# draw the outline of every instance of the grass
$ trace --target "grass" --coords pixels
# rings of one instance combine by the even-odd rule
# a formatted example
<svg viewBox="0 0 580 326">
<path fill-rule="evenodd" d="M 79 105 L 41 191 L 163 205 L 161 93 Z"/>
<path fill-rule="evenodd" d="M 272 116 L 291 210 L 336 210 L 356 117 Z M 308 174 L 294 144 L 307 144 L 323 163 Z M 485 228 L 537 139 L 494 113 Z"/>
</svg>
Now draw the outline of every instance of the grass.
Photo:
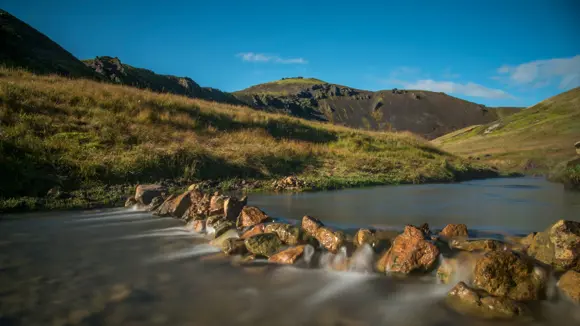
<svg viewBox="0 0 580 326">
<path fill-rule="evenodd" d="M 168 180 L 178 188 L 197 181 L 212 180 L 219 187 L 228 188 L 234 180 L 251 180 L 259 183 L 263 189 L 268 189 L 272 180 L 293 174 L 308 182 L 306 189 L 332 189 L 377 184 L 419 183 L 439 181 L 446 182 L 489 174 L 490 170 L 484 165 L 472 163 L 439 150 L 426 141 L 407 133 L 384 133 L 363 131 L 253 110 L 246 107 L 223 104 L 80 79 L 75 80 L 54 76 L 37 76 L 25 71 L 0 68 L 0 211 L 52 208 L 79 208 L 120 205 L 136 184 Z M 47 190 L 57 186 L 69 195 L 67 199 L 53 199 L 46 197 Z"/>
<path fill-rule="evenodd" d="M 546 174 L 561 162 L 575 157 L 574 143 L 580 139 L 580 88 L 576 88 L 541 102 L 536 105 L 515 114 L 506 116 L 498 121 L 485 125 L 473 126 L 442 136 L 432 142 L 448 151 L 467 157 L 477 158 L 484 162 L 512 171 L 539 174 Z M 491 126 L 498 126 L 491 131 Z"/>
</svg>

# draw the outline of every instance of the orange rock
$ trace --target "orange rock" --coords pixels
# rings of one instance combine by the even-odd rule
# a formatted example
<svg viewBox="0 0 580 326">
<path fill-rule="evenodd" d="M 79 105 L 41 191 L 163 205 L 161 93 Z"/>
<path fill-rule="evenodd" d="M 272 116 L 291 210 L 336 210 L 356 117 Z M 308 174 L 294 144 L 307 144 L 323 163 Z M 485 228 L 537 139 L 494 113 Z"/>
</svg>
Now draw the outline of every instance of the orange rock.
<svg viewBox="0 0 580 326">
<path fill-rule="evenodd" d="M 242 234 L 240 238 L 243 239 L 245 239 L 255 235 L 260 234 L 265 232 L 265 224 L 261 223 L 261 224 L 256 225 L 249 230 Z"/>
<path fill-rule="evenodd" d="M 237 223 L 237 228 L 242 228 L 256 225 L 266 221 L 270 218 L 267 215 L 257 207 L 249 206 L 245 206 L 242 210 L 238 218 Z"/>
<path fill-rule="evenodd" d="M 302 227 L 306 233 L 312 236 L 315 236 L 318 229 L 323 226 L 322 222 L 319 220 L 313 217 L 307 215 L 303 217 L 302 222 Z"/>
<path fill-rule="evenodd" d="M 377 269 L 382 272 L 386 271 L 403 273 L 407 274 L 415 270 L 421 270 L 426 271 L 433 267 L 439 255 L 439 249 L 433 244 L 425 239 L 423 231 L 413 226 L 406 226 L 403 233 L 395 238 L 391 248 L 386 252 L 382 256 L 377 263 Z"/>
<path fill-rule="evenodd" d="M 201 232 L 205 231 L 205 220 L 194 220 L 193 223 L 193 230 L 196 232 L 201 233 Z"/>
<path fill-rule="evenodd" d="M 337 253 L 340 248 L 343 244 L 345 240 L 345 235 L 341 232 L 333 231 L 325 227 L 320 227 L 316 232 L 315 238 L 319 241 L 321 245 L 329 251 L 333 253 Z"/>
<path fill-rule="evenodd" d="M 447 238 L 458 237 L 467 237 L 468 233 L 467 228 L 465 224 L 448 224 L 440 233 L 440 235 Z"/>
<path fill-rule="evenodd" d="M 277 253 L 269 258 L 268 261 L 281 264 L 293 264 L 302 256 L 304 251 L 305 245 L 298 245 L 300 246 L 292 247 Z"/>
</svg>

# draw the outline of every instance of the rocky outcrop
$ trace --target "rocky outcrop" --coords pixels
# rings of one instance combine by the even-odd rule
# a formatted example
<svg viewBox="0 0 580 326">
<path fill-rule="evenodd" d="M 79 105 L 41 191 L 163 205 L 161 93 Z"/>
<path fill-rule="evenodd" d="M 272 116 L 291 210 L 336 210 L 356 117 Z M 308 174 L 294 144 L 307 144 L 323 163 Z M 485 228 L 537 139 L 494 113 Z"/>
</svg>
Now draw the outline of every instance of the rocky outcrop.
<svg viewBox="0 0 580 326">
<path fill-rule="evenodd" d="M 159 196 L 162 197 L 167 192 L 167 188 L 161 185 L 155 184 L 148 184 L 146 185 L 138 185 L 136 189 L 135 195 L 134 197 L 137 202 L 142 205 L 149 205 L 154 198 Z"/>
<path fill-rule="evenodd" d="M 300 245 L 298 246 L 292 247 L 285 250 L 279 252 L 269 258 L 268 261 L 271 262 L 281 264 L 293 264 L 304 254 L 305 245 Z"/>
<path fill-rule="evenodd" d="M 326 227 L 319 227 L 316 232 L 315 238 L 319 241 L 321 245 L 329 251 L 333 253 L 337 253 L 340 248 L 341 248 L 345 241 L 345 236 L 342 232 L 338 231 L 334 231 Z"/>
<path fill-rule="evenodd" d="M 376 269 L 382 272 L 394 272 L 407 274 L 416 271 L 428 271 L 434 266 L 439 254 L 439 249 L 432 243 L 426 239 L 423 231 L 416 227 L 408 225 L 405 228 L 403 233 L 395 238 L 391 247 L 388 251 L 384 253 L 377 263 Z"/>
<path fill-rule="evenodd" d="M 547 273 L 535 267 L 532 261 L 521 257 L 513 252 L 505 251 L 493 251 L 487 253 L 477 261 L 474 269 L 473 284 L 477 287 L 484 290 L 493 295 L 507 297 L 514 300 L 523 301 L 538 300 L 545 297 L 545 289 L 547 278 Z"/>
<path fill-rule="evenodd" d="M 562 293 L 564 293 L 569 299 L 578 304 L 580 304 L 580 273 L 575 271 L 570 270 L 565 273 L 561 277 L 558 282 L 558 287 Z"/>
<path fill-rule="evenodd" d="M 282 245 L 281 241 L 277 235 L 273 233 L 264 233 L 255 235 L 244 240 L 247 250 L 251 253 L 257 256 L 263 256 L 268 257 L 272 256 L 277 252 L 278 252 Z"/>
<path fill-rule="evenodd" d="M 508 246 L 504 243 L 500 241 L 496 240 L 486 239 L 478 240 L 456 239 L 452 239 L 449 243 L 449 248 L 456 249 L 468 251 L 491 251 L 506 250 Z"/>
<path fill-rule="evenodd" d="M 315 236 L 318 229 L 323 226 L 322 222 L 319 220 L 313 217 L 307 215 L 303 217 L 301 226 L 304 231 L 308 234 L 312 236 Z"/>
<path fill-rule="evenodd" d="M 580 222 L 560 220 L 543 232 L 538 232 L 533 238 L 527 252 L 531 256 L 544 263 L 553 266 L 556 270 L 563 271 L 571 269 L 580 272 Z"/>
<path fill-rule="evenodd" d="M 269 220 L 269 216 L 267 215 L 257 207 L 249 206 L 245 206 L 241 211 L 237 221 L 237 228 L 243 228 L 253 226 L 265 222 Z"/>
<path fill-rule="evenodd" d="M 440 233 L 439 235 L 448 239 L 456 237 L 466 237 L 468 236 L 468 232 L 467 227 L 465 224 L 448 224 Z"/>
<path fill-rule="evenodd" d="M 511 319 L 515 317 L 528 316 L 530 312 L 526 305 L 511 299 L 504 297 L 493 296 L 485 292 L 471 288 L 461 281 L 449 292 L 446 301 L 449 307 L 462 314 L 470 315 L 486 319 Z"/>
</svg>

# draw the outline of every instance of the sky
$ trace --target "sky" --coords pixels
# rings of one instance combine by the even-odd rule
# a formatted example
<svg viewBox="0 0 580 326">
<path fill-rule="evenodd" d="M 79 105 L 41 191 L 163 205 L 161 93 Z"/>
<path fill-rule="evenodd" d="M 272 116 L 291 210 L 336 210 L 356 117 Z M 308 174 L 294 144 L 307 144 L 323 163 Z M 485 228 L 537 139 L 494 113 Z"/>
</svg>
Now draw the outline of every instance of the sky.
<svg viewBox="0 0 580 326">
<path fill-rule="evenodd" d="M 152 70 L 158 73 L 190 77 L 200 84 L 228 91 L 240 90 L 253 85 L 286 77 L 305 76 L 360 89 L 375 90 L 398 88 L 421 89 L 442 92 L 488 106 L 530 106 L 546 98 L 580 85 L 580 0 L 541 0 L 373 1 L 344 1 L 202 0 L 179 1 L 117 0 L 2 0 L 1 7 L 45 34 L 81 60 L 105 55 L 117 57 L 124 63 Z"/>
</svg>

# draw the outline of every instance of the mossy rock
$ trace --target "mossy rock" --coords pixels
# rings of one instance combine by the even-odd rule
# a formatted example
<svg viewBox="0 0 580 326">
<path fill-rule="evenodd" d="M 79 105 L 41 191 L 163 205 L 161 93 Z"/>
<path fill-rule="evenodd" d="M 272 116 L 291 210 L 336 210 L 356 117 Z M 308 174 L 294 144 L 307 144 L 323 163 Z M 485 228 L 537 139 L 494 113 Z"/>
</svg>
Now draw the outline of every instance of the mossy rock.
<svg viewBox="0 0 580 326">
<path fill-rule="evenodd" d="M 247 250 L 251 253 L 258 256 L 262 256 L 269 257 L 273 255 L 281 249 L 282 242 L 276 233 L 264 233 L 255 235 L 244 240 Z"/>
</svg>

